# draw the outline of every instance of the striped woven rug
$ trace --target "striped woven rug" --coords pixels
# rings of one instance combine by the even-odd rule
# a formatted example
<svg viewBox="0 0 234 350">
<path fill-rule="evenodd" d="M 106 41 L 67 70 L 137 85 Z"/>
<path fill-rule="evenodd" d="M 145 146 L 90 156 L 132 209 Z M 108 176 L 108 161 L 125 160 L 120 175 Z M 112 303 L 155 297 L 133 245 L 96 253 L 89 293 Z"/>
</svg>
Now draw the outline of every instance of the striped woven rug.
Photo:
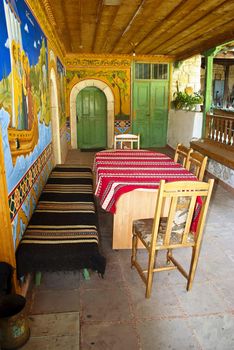
<svg viewBox="0 0 234 350">
<path fill-rule="evenodd" d="M 55 264 L 59 265 L 61 270 L 61 262 L 63 261 L 63 269 L 83 268 L 93 268 L 94 260 L 98 261 L 103 259 L 98 252 L 99 237 L 98 230 L 98 223 L 93 192 L 93 179 L 92 170 L 88 168 L 64 165 L 59 165 L 53 169 L 40 197 L 38 203 L 21 241 L 17 253 L 18 276 L 25 274 L 25 266 L 27 271 L 30 264 L 27 260 L 30 254 L 32 261 L 35 261 L 35 266 L 29 268 L 34 270 L 40 265 L 40 270 L 57 270 Z M 94 268 L 103 274 L 103 266 L 94 266 Z M 37 258 L 32 255 L 36 254 Z"/>
</svg>

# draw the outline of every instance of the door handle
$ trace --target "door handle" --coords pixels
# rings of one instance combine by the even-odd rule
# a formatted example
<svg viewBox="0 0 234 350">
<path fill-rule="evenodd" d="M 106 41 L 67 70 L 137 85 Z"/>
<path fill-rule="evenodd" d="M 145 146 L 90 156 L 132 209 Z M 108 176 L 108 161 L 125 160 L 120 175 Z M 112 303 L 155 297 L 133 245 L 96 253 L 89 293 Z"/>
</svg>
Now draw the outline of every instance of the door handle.
<svg viewBox="0 0 234 350">
<path fill-rule="evenodd" d="M 79 115 L 76 115 L 77 124 L 79 121 Z"/>
</svg>

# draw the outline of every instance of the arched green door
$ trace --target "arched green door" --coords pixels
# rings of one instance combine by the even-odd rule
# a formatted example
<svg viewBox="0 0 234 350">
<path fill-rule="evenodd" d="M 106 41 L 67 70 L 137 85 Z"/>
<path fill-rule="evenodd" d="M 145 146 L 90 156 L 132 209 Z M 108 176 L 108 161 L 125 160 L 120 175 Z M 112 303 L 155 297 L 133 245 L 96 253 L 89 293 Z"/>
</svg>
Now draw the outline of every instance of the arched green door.
<svg viewBox="0 0 234 350">
<path fill-rule="evenodd" d="M 77 104 L 76 108 L 77 116 L 77 123 L 78 145 L 78 149 L 86 149 L 105 148 L 107 143 L 107 103 L 105 94 L 102 91 L 95 87 L 88 87 L 80 91 L 77 97 Z"/>
</svg>

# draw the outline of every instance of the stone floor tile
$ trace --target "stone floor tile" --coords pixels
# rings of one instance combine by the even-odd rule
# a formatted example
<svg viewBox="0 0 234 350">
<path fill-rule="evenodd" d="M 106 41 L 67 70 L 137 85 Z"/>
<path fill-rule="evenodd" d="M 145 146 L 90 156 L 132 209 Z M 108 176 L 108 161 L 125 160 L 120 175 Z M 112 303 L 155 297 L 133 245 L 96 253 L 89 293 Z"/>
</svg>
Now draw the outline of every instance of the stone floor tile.
<svg viewBox="0 0 234 350">
<path fill-rule="evenodd" d="M 179 299 L 180 303 L 186 314 L 190 316 L 195 315 L 205 315 L 213 313 L 227 312 L 228 307 L 226 302 L 222 299 L 217 291 L 213 287 L 210 282 L 200 283 L 197 282 L 193 285 L 191 290 L 188 292 L 184 289 L 178 288 L 178 286 L 172 284 L 171 287 L 174 292 Z"/>
<path fill-rule="evenodd" d="M 67 290 L 66 288 L 61 290 L 46 290 L 36 291 L 33 302 L 31 308 L 31 314 L 36 314 L 51 313 L 60 312 L 79 311 L 79 290 Z"/>
<path fill-rule="evenodd" d="M 70 312 L 68 313 L 58 313 L 39 315 L 33 315 L 29 317 L 30 328 L 31 332 L 31 337 L 41 337 L 48 336 L 46 337 L 52 336 L 56 337 L 57 336 L 77 336 L 79 333 L 79 312 Z"/>
<path fill-rule="evenodd" d="M 111 323 L 113 324 L 108 324 L 88 325 L 86 324 L 82 326 L 81 339 L 81 349 L 86 350 L 93 350 L 91 349 L 100 350 L 139 350 L 140 348 L 138 342 L 136 330 L 131 324 L 125 324 Z"/>
<path fill-rule="evenodd" d="M 234 349 L 234 316 L 231 314 L 224 315 L 218 315 L 203 317 L 198 317 L 190 318 L 189 322 L 195 333 L 197 338 L 203 349 L 208 350 L 229 350 Z"/>
<path fill-rule="evenodd" d="M 141 322 L 137 322 L 137 329 L 140 337 L 141 349 L 148 350 L 163 350 L 167 349 L 176 350 L 189 350 L 187 349 L 202 350 L 197 340 L 192 331 L 189 327 L 187 319 L 180 319 L 176 318 L 174 319 L 148 320 Z"/>
<path fill-rule="evenodd" d="M 112 263 L 108 262 L 106 266 L 106 270 L 103 278 L 102 278 L 95 272 L 90 271 L 90 280 L 81 279 L 80 288 L 83 289 L 94 289 L 101 288 L 101 289 L 115 285 L 118 286 L 123 282 L 123 279 L 120 267 L 118 263 Z"/>
<path fill-rule="evenodd" d="M 19 349 L 24 350 L 78 350 L 80 349 L 79 344 L 79 337 L 77 336 L 62 336 L 58 337 L 50 336 L 45 336 L 41 337 L 31 337 L 27 343 L 22 347 Z"/>
<path fill-rule="evenodd" d="M 184 316 L 184 312 L 180 305 L 179 301 L 176 296 L 168 285 L 159 283 L 155 280 L 154 282 L 150 299 L 145 298 L 145 291 L 146 289 L 143 281 L 139 280 L 139 282 L 129 287 L 129 291 L 133 307 L 133 312 L 137 320 L 144 319 L 153 319 L 163 317 L 175 317 Z"/>
<path fill-rule="evenodd" d="M 204 257 L 200 257 L 200 261 L 202 261 L 207 277 L 212 280 L 218 280 L 223 277 L 228 275 L 232 276 L 234 273 L 234 264 L 232 260 L 231 261 L 232 251 L 231 249 L 227 251 L 226 252 L 226 253 L 222 251 L 219 252 L 219 254 L 215 254 L 213 255 L 210 251 L 204 259 Z M 228 256 L 228 252 L 230 253 L 230 257 Z"/>
<path fill-rule="evenodd" d="M 110 289 L 99 289 L 83 290 L 81 293 L 81 315 L 83 322 L 87 321 L 104 322 L 113 321 L 111 322 L 122 321 L 128 321 L 132 319 L 132 316 L 126 290 L 125 288 L 122 288 L 110 286 Z"/>
<path fill-rule="evenodd" d="M 225 278 L 225 276 L 223 276 L 223 278 L 217 282 L 218 281 L 211 281 L 211 283 L 218 291 L 221 297 L 227 302 L 229 311 L 234 311 L 234 291 L 233 293 L 234 287 L 234 277 L 230 276 L 229 278 Z"/>
<path fill-rule="evenodd" d="M 40 286 L 39 286 L 35 289 L 40 290 L 45 290 L 52 289 L 50 290 L 59 289 L 71 289 L 77 289 L 79 288 L 80 278 L 80 271 L 78 270 L 76 271 L 72 271 L 52 272 L 48 272 L 42 273 L 41 282 Z"/>
</svg>

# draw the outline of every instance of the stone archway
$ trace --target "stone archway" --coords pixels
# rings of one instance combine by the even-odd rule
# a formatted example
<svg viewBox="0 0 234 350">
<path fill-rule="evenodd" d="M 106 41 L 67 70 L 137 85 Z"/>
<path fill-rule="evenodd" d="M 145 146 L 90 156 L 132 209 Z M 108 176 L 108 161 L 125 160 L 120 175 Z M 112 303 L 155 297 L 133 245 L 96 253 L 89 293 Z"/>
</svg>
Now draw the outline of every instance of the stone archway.
<svg viewBox="0 0 234 350">
<path fill-rule="evenodd" d="M 94 79 L 87 79 L 76 84 L 72 89 L 70 95 L 70 114 L 71 136 L 71 146 L 73 149 L 77 149 L 77 131 L 76 108 L 76 101 L 78 93 L 83 89 L 87 87 L 93 86 L 98 88 L 103 91 L 106 97 L 107 101 L 107 144 L 108 148 L 113 148 L 114 132 L 114 96 L 112 90 L 105 82 Z"/>
<path fill-rule="evenodd" d="M 56 79 L 56 75 L 54 69 L 55 68 L 51 68 L 50 75 L 50 81 L 51 101 L 51 119 L 52 137 L 52 141 L 53 153 L 54 163 L 56 164 L 60 164 L 61 162 L 61 154 L 60 135 L 59 120 L 58 105 L 57 84 Z"/>
</svg>

